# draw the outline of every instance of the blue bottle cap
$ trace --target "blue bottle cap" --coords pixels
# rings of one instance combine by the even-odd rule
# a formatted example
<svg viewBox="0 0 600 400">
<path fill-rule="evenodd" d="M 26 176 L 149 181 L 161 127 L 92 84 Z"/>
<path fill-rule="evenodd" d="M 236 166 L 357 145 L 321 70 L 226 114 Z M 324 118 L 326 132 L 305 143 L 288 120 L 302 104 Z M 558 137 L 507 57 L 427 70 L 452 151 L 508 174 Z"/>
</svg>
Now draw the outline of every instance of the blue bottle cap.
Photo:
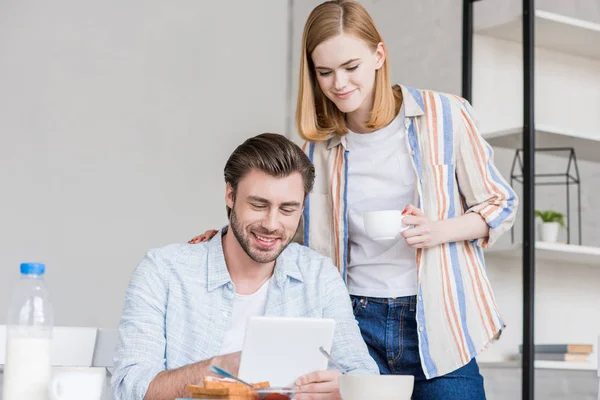
<svg viewBox="0 0 600 400">
<path fill-rule="evenodd" d="M 43 275 L 45 272 L 45 265 L 41 263 L 21 263 L 20 268 L 21 274 L 26 275 Z"/>
</svg>

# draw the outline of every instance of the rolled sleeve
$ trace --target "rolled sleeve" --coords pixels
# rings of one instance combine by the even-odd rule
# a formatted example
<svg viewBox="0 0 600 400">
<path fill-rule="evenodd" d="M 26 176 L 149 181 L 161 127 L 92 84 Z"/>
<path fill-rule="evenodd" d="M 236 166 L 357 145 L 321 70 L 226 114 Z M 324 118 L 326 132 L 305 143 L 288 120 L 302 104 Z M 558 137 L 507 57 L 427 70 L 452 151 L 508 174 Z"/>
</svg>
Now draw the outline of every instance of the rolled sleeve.
<svg viewBox="0 0 600 400">
<path fill-rule="evenodd" d="M 518 199 L 514 191 L 498 171 L 493 162 L 493 149 L 478 132 L 473 108 L 464 98 L 460 106 L 461 120 L 461 126 L 458 130 L 459 134 L 456 165 L 456 173 L 459 186 L 467 207 L 466 213 L 472 212 L 479 214 L 489 226 L 489 237 L 477 239 L 475 243 L 481 247 L 488 247 L 494 244 L 500 236 L 510 229 L 514 222 L 518 206 Z"/>
<path fill-rule="evenodd" d="M 155 252 L 150 251 L 135 269 L 126 292 L 124 309 L 119 328 L 119 338 L 114 358 L 115 366 L 111 382 L 115 400 L 142 400 L 146 393 L 151 382 L 157 374 L 165 369 L 165 317 L 167 288 L 166 275 L 161 267 Z"/>
<path fill-rule="evenodd" d="M 350 374 L 360 374 L 379 375 L 379 370 L 377 365 L 369 353 L 366 344 L 362 338 L 358 324 L 354 316 L 350 299 L 347 289 L 339 273 L 331 260 L 326 258 L 323 262 L 322 278 L 325 285 L 325 290 L 327 303 L 324 309 L 324 318 L 330 318 L 335 320 L 336 324 L 332 349 L 332 357 L 338 361 Z"/>
</svg>

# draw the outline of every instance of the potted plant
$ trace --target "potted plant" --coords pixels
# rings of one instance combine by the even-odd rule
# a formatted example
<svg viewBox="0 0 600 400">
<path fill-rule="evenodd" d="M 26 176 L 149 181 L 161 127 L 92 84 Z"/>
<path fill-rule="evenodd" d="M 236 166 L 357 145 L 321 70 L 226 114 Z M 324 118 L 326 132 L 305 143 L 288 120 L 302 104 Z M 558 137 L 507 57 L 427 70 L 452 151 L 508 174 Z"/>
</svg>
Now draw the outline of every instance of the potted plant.
<svg viewBox="0 0 600 400">
<path fill-rule="evenodd" d="M 548 210 L 542 211 L 537 209 L 535 212 L 536 217 L 539 217 L 542 221 L 540 228 L 541 241 L 548 242 L 557 242 L 559 231 L 561 227 L 565 229 L 564 214 L 552 210 Z"/>
</svg>

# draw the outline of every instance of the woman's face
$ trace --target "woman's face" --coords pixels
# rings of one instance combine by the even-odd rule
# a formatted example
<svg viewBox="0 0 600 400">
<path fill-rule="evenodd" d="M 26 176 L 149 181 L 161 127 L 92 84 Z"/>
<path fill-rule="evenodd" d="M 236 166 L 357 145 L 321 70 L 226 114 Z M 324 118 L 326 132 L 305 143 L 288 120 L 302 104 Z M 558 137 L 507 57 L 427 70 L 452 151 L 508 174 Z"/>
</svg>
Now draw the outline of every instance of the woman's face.
<svg viewBox="0 0 600 400">
<path fill-rule="evenodd" d="M 311 56 L 314 65 L 316 78 L 321 89 L 325 96 L 335 104 L 339 110 L 345 113 L 352 113 L 358 110 L 370 112 L 373 106 L 373 93 L 376 71 L 381 68 L 385 59 L 384 45 L 380 42 L 374 52 L 364 41 L 353 36 L 345 34 L 341 34 L 317 45 Z"/>
</svg>

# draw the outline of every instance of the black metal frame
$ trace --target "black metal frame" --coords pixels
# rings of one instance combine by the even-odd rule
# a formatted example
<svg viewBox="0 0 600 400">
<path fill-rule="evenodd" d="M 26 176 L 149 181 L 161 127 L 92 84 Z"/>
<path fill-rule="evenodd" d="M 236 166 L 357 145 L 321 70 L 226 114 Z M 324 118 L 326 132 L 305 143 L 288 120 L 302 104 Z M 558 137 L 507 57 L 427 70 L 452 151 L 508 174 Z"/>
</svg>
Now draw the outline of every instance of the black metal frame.
<svg viewBox="0 0 600 400">
<path fill-rule="evenodd" d="M 568 161 L 565 173 L 551 173 L 535 174 L 535 178 L 563 178 L 553 180 L 541 181 L 535 181 L 533 186 L 565 186 L 567 226 L 566 225 L 567 239 L 567 243 L 571 244 L 571 218 L 570 185 L 577 185 L 577 205 L 578 227 L 578 244 L 582 245 L 581 207 L 581 198 L 580 179 L 575 150 L 571 147 L 562 147 L 560 148 L 536 148 L 534 152 L 553 153 L 568 153 Z M 515 181 L 522 184 L 524 183 L 523 174 L 523 149 L 516 149 L 512 164 L 510 182 L 512 188 Z M 511 242 L 514 242 L 514 226 L 511 230 Z M 515 173 L 518 167 L 521 170 L 520 174 Z M 571 168 L 574 167 L 574 174 L 571 176 Z"/>
<path fill-rule="evenodd" d="M 534 400 L 534 355 L 533 351 L 534 343 L 534 307 L 535 285 L 535 186 L 535 131 L 534 108 L 534 35 L 535 26 L 534 15 L 535 11 L 534 0 L 522 0 L 523 66 L 523 177 L 523 196 L 522 200 L 523 216 L 523 246 L 522 250 L 523 286 L 523 343 L 522 366 L 522 400 Z M 462 96 L 472 102 L 472 48 L 473 26 L 473 9 L 472 3 L 476 0 L 463 0 L 463 5 L 462 86 Z"/>
<path fill-rule="evenodd" d="M 535 181 L 535 146 L 534 85 L 535 37 L 534 0 L 522 0 L 523 68 L 523 141 L 524 162 L 523 177 L 523 211 L 523 257 L 522 261 L 523 277 L 523 340 L 522 375 L 522 400 L 534 400 L 534 323 L 535 311 L 534 307 L 535 289 Z"/>
<path fill-rule="evenodd" d="M 463 37 L 462 44 L 462 97 L 472 103 L 472 59 L 473 25 L 473 0 L 463 0 L 463 29 L 462 33 Z"/>
</svg>

